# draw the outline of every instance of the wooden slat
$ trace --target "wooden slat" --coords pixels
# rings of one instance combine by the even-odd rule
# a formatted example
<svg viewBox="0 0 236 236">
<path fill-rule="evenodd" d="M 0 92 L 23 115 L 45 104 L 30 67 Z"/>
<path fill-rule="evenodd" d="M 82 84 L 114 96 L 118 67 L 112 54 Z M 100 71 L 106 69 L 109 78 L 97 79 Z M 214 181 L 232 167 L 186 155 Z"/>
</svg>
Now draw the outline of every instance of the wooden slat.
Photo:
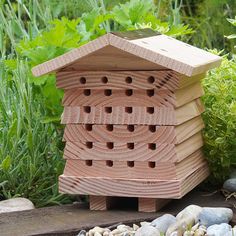
<svg viewBox="0 0 236 236">
<path fill-rule="evenodd" d="M 171 108 L 149 107 L 87 107 L 89 106 L 81 107 L 76 106 L 74 107 L 64 107 L 64 111 L 62 117 L 62 124 L 76 123 L 89 124 L 136 124 L 159 125 L 176 125 L 181 124 L 191 119 L 200 115 L 204 111 L 204 107 L 199 99 L 197 99 L 185 105 L 180 107 L 175 110 Z"/>
<path fill-rule="evenodd" d="M 179 180 L 161 180 L 139 179 L 128 179 L 104 178 L 82 177 L 80 178 L 75 176 L 71 177 L 63 175 L 60 176 L 59 185 L 59 189 L 61 193 L 76 194 L 86 194 L 93 195 L 114 196 L 134 197 L 153 198 L 163 198 L 167 199 L 172 198 L 180 198 L 200 183 L 209 175 L 209 171 L 207 165 L 203 167 L 201 167 L 187 177 L 183 179 Z"/>
<path fill-rule="evenodd" d="M 175 92 L 171 92 L 170 90 L 164 89 L 159 90 L 155 89 L 151 90 L 134 90 L 130 89 L 116 90 L 103 90 L 99 89 L 92 90 L 74 89 L 66 90 L 64 95 L 63 102 L 62 102 L 64 106 L 89 106 L 104 107 L 109 106 L 116 107 L 116 106 L 120 107 L 124 105 L 131 107 L 139 106 L 150 107 L 172 107 L 176 108 L 192 101 L 202 96 L 203 95 L 203 91 L 199 82 L 198 82 L 185 88 L 176 90 Z"/>
<path fill-rule="evenodd" d="M 182 75 L 170 70 L 150 71 L 118 71 L 114 72 L 110 71 L 76 71 L 73 70 L 69 71 L 63 71 L 57 72 L 57 77 L 56 84 L 58 88 L 61 88 L 66 90 L 78 88 L 81 89 L 93 89 L 102 90 L 107 89 L 118 90 L 131 89 L 135 90 L 140 89 L 152 89 L 161 90 L 166 89 L 172 91 L 189 86 L 194 83 L 198 82 L 205 77 L 205 73 L 190 77 Z"/>
<path fill-rule="evenodd" d="M 67 142 L 64 152 L 64 158 L 67 159 L 96 160 L 126 161 L 139 161 L 172 162 L 176 162 L 181 160 L 188 156 L 192 153 L 198 149 L 203 146 L 203 142 L 201 133 L 197 133 L 185 141 L 178 145 L 161 143 L 150 143 L 152 144 L 144 143 L 106 143 L 93 143 L 71 142 Z"/>
<path fill-rule="evenodd" d="M 153 162 L 136 162 L 114 161 L 110 167 L 110 162 L 93 160 L 94 161 L 88 161 L 71 159 L 67 160 L 66 165 L 64 171 L 64 175 L 68 176 L 91 177 L 104 177 L 113 178 L 136 179 L 142 179 L 144 175 L 148 179 L 161 179 L 163 180 L 178 179 L 182 178 L 187 175 L 191 172 L 197 169 L 201 166 L 206 164 L 203 154 L 201 150 L 197 150 L 197 151 L 178 163 L 164 162 L 157 163 Z"/>
<path fill-rule="evenodd" d="M 108 210 L 109 208 L 108 197 L 104 196 L 96 196 L 90 195 L 89 198 L 90 210 Z"/>
<path fill-rule="evenodd" d="M 180 143 L 184 141 L 204 128 L 204 124 L 202 118 L 199 116 L 197 117 L 177 126 L 173 126 L 139 125 L 99 125 L 93 124 L 89 125 L 75 124 L 67 124 L 65 128 L 63 139 L 64 141 L 79 142 L 77 141 L 84 142 L 130 142 L 131 139 L 132 142 L 139 143 L 137 142 L 143 143 L 147 142 L 154 143 L 171 143 L 176 144 Z"/>
</svg>

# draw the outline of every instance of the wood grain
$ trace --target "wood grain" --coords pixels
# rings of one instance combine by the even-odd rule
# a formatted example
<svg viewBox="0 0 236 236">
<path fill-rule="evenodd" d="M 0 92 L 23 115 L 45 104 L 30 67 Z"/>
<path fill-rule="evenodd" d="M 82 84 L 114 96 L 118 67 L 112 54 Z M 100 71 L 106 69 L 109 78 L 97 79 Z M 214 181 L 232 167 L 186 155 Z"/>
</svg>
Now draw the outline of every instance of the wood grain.
<svg viewBox="0 0 236 236">
<path fill-rule="evenodd" d="M 204 124 L 202 118 L 199 116 L 180 125 L 174 126 L 168 126 L 146 125 L 115 125 L 77 124 L 67 124 L 64 132 L 63 141 L 79 142 L 127 142 L 127 143 L 131 141 L 137 143 L 139 142 L 142 143 L 148 142 L 153 143 L 162 143 L 179 144 L 200 131 L 204 128 Z"/>
<path fill-rule="evenodd" d="M 152 89 L 161 90 L 166 89 L 173 92 L 178 89 L 184 88 L 194 83 L 198 82 L 205 77 L 205 73 L 190 77 L 179 74 L 174 71 L 169 70 L 149 71 L 146 70 L 142 71 L 115 71 L 117 72 L 109 71 L 79 71 L 71 70 L 69 71 L 61 71 L 57 72 L 56 78 L 56 83 L 57 87 L 66 90 L 78 88 L 81 89 L 91 89 L 102 90 L 107 89 L 118 90 L 131 89 L 135 90 L 140 89 Z"/>
<path fill-rule="evenodd" d="M 138 162 L 114 161 L 112 166 L 107 165 L 111 162 L 92 160 L 87 162 L 83 160 L 79 160 L 71 159 L 67 160 L 66 165 L 64 171 L 64 175 L 68 176 L 89 177 L 104 177 L 113 178 L 136 179 L 140 179 L 144 178 L 151 179 L 160 179 L 165 180 L 178 179 L 182 178 L 202 166 L 206 164 L 202 151 L 199 149 L 180 162 L 179 163 L 163 162 Z"/>
<path fill-rule="evenodd" d="M 73 107 L 69 106 L 64 107 L 64 110 L 61 123 L 64 124 L 76 123 L 89 124 L 129 124 L 152 125 L 176 125 L 181 124 L 191 119 L 200 115 L 204 111 L 204 107 L 199 99 L 197 99 L 189 103 L 176 109 L 164 107 L 165 108 L 155 107 L 93 107 L 87 106 L 83 107 L 75 106 Z"/>
<path fill-rule="evenodd" d="M 148 198 L 138 198 L 138 211 L 141 212 L 156 212 L 160 210 L 163 207 L 171 201 L 168 199 L 164 199 Z"/>
<path fill-rule="evenodd" d="M 89 206 L 90 210 L 108 210 L 109 208 L 109 202 L 108 197 L 104 196 L 98 196 L 90 195 L 89 198 Z"/>
<path fill-rule="evenodd" d="M 162 198 L 166 199 L 173 198 L 180 198 L 195 187 L 205 179 L 209 174 L 209 170 L 207 166 L 201 167 L 191 174 L 183 179 L 179 180 L 161 180 L 139 179 L 128 179 L 106 178 L 82 177 L 72 176 L 74 177 L 69 176 L 61 175 L 59 181 L 59 189 L 61 193 L 74 194 L 87 194 L 92 195 L 115 196 L 133 197 L 154 198 Z"/>
<path fill-rule="evenodd" d="M 64 152 L 64 158 L 67 159 L 96 160 L 126 161 L 139 161 L 172 162 L 176 162 L 181 160 L 185 158 L 198 149 L 203 146 L 203 142 L 201 133 L 199 132 L 191 137 L 185 141 L 177 145 L 164 143 L 113 143 L 93 143 L 71 142 L 67 142 Z"/>
</svg>

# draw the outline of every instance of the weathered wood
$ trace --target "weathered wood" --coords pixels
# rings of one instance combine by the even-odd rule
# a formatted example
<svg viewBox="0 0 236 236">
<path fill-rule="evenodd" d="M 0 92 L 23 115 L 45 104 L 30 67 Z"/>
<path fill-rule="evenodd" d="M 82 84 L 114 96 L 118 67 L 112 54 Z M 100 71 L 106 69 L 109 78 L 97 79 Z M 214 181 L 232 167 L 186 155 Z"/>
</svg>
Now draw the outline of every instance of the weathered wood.
<svg viewBox="0 0 236 236">
<path fill-rule="evenodd" d="M 75 69 L 80 70 L 137 70 L 138 67 L 141 70 L 156 70 L 166 68 L 171 69 L 188 76 L 199 74 L 220 65 L 221 59 L 220 57 L 177 40 L 165 35 L 159 35 L 151 37 L 146 37 L 133 40 L 129 40 L 115 35 L 111 33 L 108 33 L 78 48 L 74 49 L 67 53 L 54 59 L 33 68 L 32 71 L 35 76 L 39 76 L 45 74 L 65 68 L 71 70 Z"/>
<path fill-rule="evenodd" d="M 207 165 L 203 165 L 203 166 L 181 179 L 177 180 L 135 179 L 127 179 L 107 178 L 85 177 L 69 176 L 61 175 L 59 181 L 59 189 L 61 193 L 78 194 L 98 195 L 105 196 L 117 196 L 130 197 L 153 198 L 162 198 L 167 199 L 171 198 L 178 199 L 184 196 L 188 192 L 190 191 L 205 179 L 209 175 L 209 171 Z"/>
<path fill-rule="evenodd" d="M 205 73 L 195 76 L 189 77 L 182 75 L 170 70 L 164 70 L 160 71 L 119 71 L 115 72 L 109 71 L 62 71 L 57 73 L 57 78 L 56 83 L 58 88 L 62 88 L 66 91 L 73 89 L 82 89 L 99 90 L 112 89 L 113 91 L 118 90 L 132 89 L 133 90 L 150 90 L 154 89 L 158 92 L 165 90 L 173 92 L 178 89 L 182 89 L 191 85 L 199 82 L 205 77 Z"/>
<path fill-rule="evenodd" d="M 199 116 L 180 125 L 174 126 L 143 125 L 107 125 L 85 124 L 67 124 L 64 132 L 63 141 L 79 142 L 115 142 L 119 143 L 124 142 L 130 142 L 131 139 L 135 143 L 143 143 L 147 142 L 154 143 L 163 143 L 178 144 L 184 141 L 200 131 L 204 128 L 204 124 L 202 118 Z"/>
<path fill-rule="evenodd" d="M 203 155 L 202 150 L 198 150 L 179 163 L 161 162 L 157 163 L 153 162 L 145 162 L 137 161 L 139 162 L 127 161 L 129 162 L 121 161 L 114 161 L 111 167 L 110 162 L 92 160 L 88 161 L 78 160 L 71 159 L 67 160 L 66 165 L 64 171 L 64 176 L 94 177 L 120 178 L 127 179 L 143 179 L 144 175 L 148 179 L 170 180 L 183 178 L 190 173 L 194 171 L 205 164 L 206 162 Z"/>
<path fill-rule="evenodd" d="M 197 99 L 180 107 L 176 109 L 164 107 L 165 108 L 155 107 L 109 107 L 92 107 L 88 106 L 80 107 L 76 106 L 70 107 L 64 107 L 64 111 L 62 117 L 62 124 L 69 124 L 73 123 L 86 124 L 129 124 L 152 125 L 176 125 L 181 124 L 200 115 L 204 111 L 204 107 L 199 99 Z"/>
</svg>

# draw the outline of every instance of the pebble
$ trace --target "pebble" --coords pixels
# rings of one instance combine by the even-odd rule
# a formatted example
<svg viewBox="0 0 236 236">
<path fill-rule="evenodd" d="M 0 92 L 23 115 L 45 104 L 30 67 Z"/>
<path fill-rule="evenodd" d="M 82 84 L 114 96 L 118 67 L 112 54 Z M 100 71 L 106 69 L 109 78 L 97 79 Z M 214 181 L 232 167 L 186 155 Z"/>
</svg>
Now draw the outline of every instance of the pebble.
<svg viewBox="0 0 236 236">
<path fill-rule="evenodd" d="M 224 189 L 230 192 L 236 192 L 236 178 L 233 178 L 226 180 L 223 185 L 223 189 Z"/>
<path fill-rule="evenodd" d="M 168 214 L 166 214 L 164 215 L 160 217 L 159 217 L 151 222 L 151 225 L 158 229 L 161 233 L 166 233 L 166 232 L 170 225 L 174 224 L 176 221 L 176 217 L 172 216 L 174 215 Z"/>
<path fill-rule="evenodd" d="M 204 207 L 200 213 L 199 216 L 199 221 L 201 225 L 206 225 L 204 226 L 208 227 L 212 225 L 224 223 L 229 223 L 233 216 L 233 212 L 232 210 L 228 208 L 224 208 Z"/>
<path fill-rule="evenodd" d="M 4 213 L 18 211 L 30 210 L 35 208 L 34 205 L 29 199 L 25 198 L 12 198 L 12 199 L 0 201 L 0 213 Z"/>
<path fill-rule="evenodd" d="M 141 227 L 136 231 L 135 236 L 160 236 L 160 233 L 158 229 L 150 225 L 145 225 Z"/>
<path fill-rule="evenodd" d="M 236 227 L 234 227 L 234 228 L 229 231 L 229 232 L 224 235 L 225 236 L 235 236 L 236 234 Z"/>
<path fill-rule="evenodd" d="M 210 236 L 222 236 L 226 235 L 230 232 L 231 228 L 231 226 L 225 223 L 221 223 L 223 224 L 217 224 L 211 225 L 211 226 L 207 228 L 207 235 Z"/>
<path fill-rule="evenodd" d="M 195 205 L 189 205 L 180 212 L 177 214 L 176 219 L 179 220 L 185 218 L 194 218 L 195 222 L 196 224 L 198 220 L 198 217 L 201 211 L 202 211 L 202 207 Z"/>
</svg>

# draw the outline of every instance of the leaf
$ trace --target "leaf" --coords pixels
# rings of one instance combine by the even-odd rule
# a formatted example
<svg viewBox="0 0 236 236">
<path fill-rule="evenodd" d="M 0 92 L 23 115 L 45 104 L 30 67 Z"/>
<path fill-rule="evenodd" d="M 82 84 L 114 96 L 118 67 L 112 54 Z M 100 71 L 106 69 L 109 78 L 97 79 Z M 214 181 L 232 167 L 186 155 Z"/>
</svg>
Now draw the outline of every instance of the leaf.
<svg viewBox="0 0 236 236">
<path fill-rule="evenodd" d="M 2 162 L 0 166 L 1 166 L 1 167 L 4 171 L 8 171 L 11 165 L 11 158 L 9 155 L 7 156 L 6 157 Z"/>
</svg>

